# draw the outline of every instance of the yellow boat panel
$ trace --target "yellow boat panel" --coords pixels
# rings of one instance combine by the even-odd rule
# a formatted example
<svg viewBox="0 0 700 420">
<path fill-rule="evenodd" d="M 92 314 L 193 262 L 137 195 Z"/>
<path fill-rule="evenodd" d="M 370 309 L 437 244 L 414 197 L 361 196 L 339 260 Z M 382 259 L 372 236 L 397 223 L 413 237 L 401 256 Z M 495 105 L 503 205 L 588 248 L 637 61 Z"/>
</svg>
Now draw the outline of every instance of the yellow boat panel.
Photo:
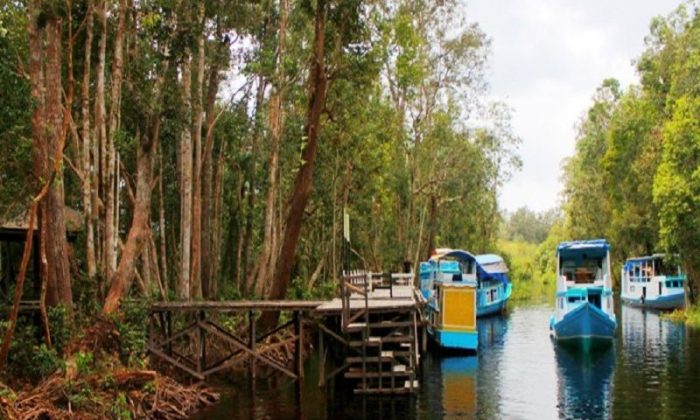
<svg viewBox="0 0 700 420">
<path fill-rule="evenodd" d="M 443 287 L 441 293 L 442 301 L 440 306 L 442 315 L 441 324 L 442 329 L 449 331 L 474 331 L 476 328 L 476 292 L 475 288 L 469 288 L 461 287 L 457 288 Z"/>
</svg>

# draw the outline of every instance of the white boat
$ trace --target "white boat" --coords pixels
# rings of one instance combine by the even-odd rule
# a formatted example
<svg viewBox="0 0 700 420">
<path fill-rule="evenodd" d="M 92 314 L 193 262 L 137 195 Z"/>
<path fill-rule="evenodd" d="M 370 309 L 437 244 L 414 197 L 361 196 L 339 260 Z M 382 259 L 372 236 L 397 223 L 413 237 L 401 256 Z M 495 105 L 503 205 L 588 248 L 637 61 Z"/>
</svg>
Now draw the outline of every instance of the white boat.
<svg viewBox="0 0 700 420">
<path fill-rule="evenodd" d="M 630 258 L 624 264 L 621 275 L 622 283 L 621 297 L 622 301 L 630 305 L 634 306 L 658 309 L 673 309 L 685 307 L 685 293 L 684 286 L 687 279 L 679 264 L 667 260 L 664 254 L 655 254 L 650 256 Z"/>
</svg>

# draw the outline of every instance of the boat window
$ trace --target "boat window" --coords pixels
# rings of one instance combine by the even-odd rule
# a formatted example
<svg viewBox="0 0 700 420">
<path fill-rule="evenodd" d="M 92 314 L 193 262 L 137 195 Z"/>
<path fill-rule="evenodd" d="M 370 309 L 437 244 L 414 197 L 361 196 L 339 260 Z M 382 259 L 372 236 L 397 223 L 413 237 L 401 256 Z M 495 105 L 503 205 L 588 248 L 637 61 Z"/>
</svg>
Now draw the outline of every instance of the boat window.
<svg viewBox="0 0 700 420">
<path fill-rule="evenodd" d="M 597 307 L 602 309 L 601 304 L 601 295 L 599 294 L 592 294 L 594 295 L 589 295 L 588 300 L 590 303 Z"/>
<path fill-rule="evenodd" d="M 573 303 L 581 301 L 583 299 L 579 296 L 569 296 L 568 298 L 568 302 L 571 303 Z"/>
</svg>

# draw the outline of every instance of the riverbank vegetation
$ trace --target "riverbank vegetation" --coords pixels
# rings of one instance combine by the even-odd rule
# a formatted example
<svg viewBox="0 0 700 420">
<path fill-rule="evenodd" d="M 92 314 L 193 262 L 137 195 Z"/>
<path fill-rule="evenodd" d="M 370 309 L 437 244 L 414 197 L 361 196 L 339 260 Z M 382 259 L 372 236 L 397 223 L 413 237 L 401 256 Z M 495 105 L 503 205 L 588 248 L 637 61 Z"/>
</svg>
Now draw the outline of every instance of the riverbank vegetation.
<svg viewBox="0 0 700 420">
<path fill-rule="evenodd" d="M 518 139 L 511 131 L 509 110 L 504 104 L 487 102 L 484 72 L 490 41 L 477 24 L 466 19 L 463 8 L 454 1 L 396 1 L 324 0 L 235 1 L 27 0 L 2 3 L 0 11 L 0 150 L 0 305 L 4 329 L 0 362 L 3 377 L 28 375 L 30 385 L 52 380 L 52 372 L 68 370 L 65 361 L 75 356 L 61 347 L 80 340 L 74 333 L 104 318 L 124 319 L 123 301 L 128 298 L 166 300 L 309 297 L 333 294 L 336 276 L 344 269 L 396 270 L 425 258 L 438 243 L 483 252 L 495 247 L 499 223 L 498 190 L 518 167 Z M 54 308 L 64 308 L 68 336 L 58 339 Z M 35 315 L 18 315 L 20 302 L 32 301 Z M 120 335 L 122 342 L 142 333 L 129 330 Z M 260 320 L 268 328 L 278 320 L 274 315 Z"/>
<path fill-rule="evenodd" d="M 653 19 L 646 41 L 646 49 L 636 61 L 640 82 L 624 88 L 614 79 L 603 81 L 593 96 L 593 103 L 579 125 L 575 154 L 565 162 L 563 171 L 565 185 L 563 206 L 566 228 L 572 238 L 607 238 L 612 244 L 613 267 L 619 267 L 627 257 L 663 252 L 680 255 L 684 270 L 688 275 L 687 294 L 694 306 L 698 303 L 700 288 L 700 181 L 698 175 L 700 156 L 700 93 L 697 81 L 698 63 L 700 59 L 700 18 L 698 2 L 692 1 L 683 4 L 667 17 Z M 699 326 L 698 317 L 693 315 L 688 320 Z M 688 314 L 697 314 L 697 308 L 688 308 Z"/>
<path fill-rule="evenodd" d="M 565 233 L 563 227 L 563 218 L 559 209 L 552 209 L 541 212 L 534 212 L 528 208 L 523 207 L 510 214 L 503 214 L 504 221 L 496 249 L 505 259 L 509 267 L 509 276 L 513 286 L 513 293 L 512 297 L 513 301 L 536 302 L 552 302 L 554 298 L 554 292 L 556 288 L 556 255 L 555 251 L 557 244 L 565 239 Z"/>
</svg>

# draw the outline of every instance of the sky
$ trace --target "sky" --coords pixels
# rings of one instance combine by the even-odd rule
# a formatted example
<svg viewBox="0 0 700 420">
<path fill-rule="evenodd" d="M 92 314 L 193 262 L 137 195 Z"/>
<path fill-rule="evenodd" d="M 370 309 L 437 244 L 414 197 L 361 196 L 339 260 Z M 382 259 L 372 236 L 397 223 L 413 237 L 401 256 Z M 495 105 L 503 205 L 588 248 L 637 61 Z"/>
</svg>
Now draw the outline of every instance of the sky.
<svg viewBox="0 0 700 420">
<path fill-rule="evenodd" d="M 644 50 L 644 38 L 649 32 L 649 25 L 653 17 L 667 15 L 680 4 L 679 0 L 464 0 L 468 20 L 479 24 L 491 41 L 491 53 L 486 75 L 492 99 L 505 102 L 512 108 L 514 133 L 523 140 L 519 150 L 524 165 L 503 188 L 499 197 L 500 207 L 512 212 L 523 205 L 539 212 L 557 206 L 560 202 L 562 159 L 573 154 L 577 123 L 591 104 L 594 92 L 604 79 L 611 77 L 618 79 L 624 87 L 638 80 L 633 62 Z"/>
</svg>

